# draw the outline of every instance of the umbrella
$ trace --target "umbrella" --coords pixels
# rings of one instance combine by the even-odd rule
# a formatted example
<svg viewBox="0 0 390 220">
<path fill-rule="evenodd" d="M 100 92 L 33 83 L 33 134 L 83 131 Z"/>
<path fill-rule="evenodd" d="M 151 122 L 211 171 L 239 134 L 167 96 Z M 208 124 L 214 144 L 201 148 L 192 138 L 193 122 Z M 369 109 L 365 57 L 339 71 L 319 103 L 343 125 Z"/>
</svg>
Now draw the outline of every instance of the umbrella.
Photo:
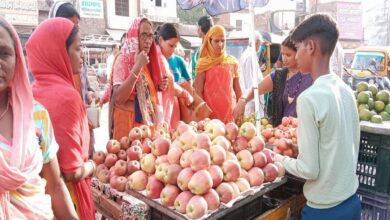
<svg viewBox="0 0 390 220">
<path fill-rule="evenodd" d="M 201 4 L 202 4 L 208 13 L 213 16 L 226 13 L 230 13 L 238 11 L 247 8 L 249 9 L 250 17 L 250 25 L 252 32 L 249 38 L 250 42 L 254 42 L 254 7 L 263 7 L 267 4 L 269 0 L 177 0 L 178 5 L 184 10 L 188 10 L 193 8 Z M 257 88 L 258 82 L 257 76 L 256 79 L 253 79 L 254 98 L 255 102 L 255 115 L 257 131 L 259 136 L 261 131 L 260 114 L 259 107 L 260 109 L 259 101 L 258 86 Z M 255 63 L 257 62 L 254 57 L 252 60 L 253 65 L 251 66 L 255 67 Z M 256 53 L 254 45 L 252 47 L 254 54 Z"/>
</svg>

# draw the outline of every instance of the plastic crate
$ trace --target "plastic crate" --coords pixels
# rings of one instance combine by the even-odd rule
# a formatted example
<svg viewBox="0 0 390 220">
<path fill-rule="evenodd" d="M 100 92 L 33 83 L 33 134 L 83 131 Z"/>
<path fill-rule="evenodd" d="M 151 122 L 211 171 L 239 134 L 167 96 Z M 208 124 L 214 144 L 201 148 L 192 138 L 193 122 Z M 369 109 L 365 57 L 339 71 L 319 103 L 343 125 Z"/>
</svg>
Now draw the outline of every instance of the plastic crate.
<svg viewBox="0 0 390 220">
<path fill-rule="evenodd" d="M 357 170 L 356 172 L 360 183 L 359 188 L 370 190 L 376 192 L 387 194 L 390 194 L 390 136 L 382 134 L 376 134 L 362 131 L 361 134 L 360 146 L 358 159 Z"/>
<path fill-rule="evenodd" d="M 367 190 L 359 189 L 357 193 L 361 201 L 362 210 L 361 215 L 361 219 L 364 220 L 389 220 L 390 218 L 390 196 L 385 195 L 377 193 Z"/>
</svg>

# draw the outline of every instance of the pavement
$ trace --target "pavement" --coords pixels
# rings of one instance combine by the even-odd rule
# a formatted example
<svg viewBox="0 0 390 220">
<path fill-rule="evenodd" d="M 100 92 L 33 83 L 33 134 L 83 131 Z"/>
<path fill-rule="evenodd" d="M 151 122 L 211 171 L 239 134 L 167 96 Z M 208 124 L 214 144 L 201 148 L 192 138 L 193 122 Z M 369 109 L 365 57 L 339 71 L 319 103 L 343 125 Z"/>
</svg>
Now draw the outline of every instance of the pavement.
<svg viewBox="0 0 390 220">
<path fill-rule="evenodd" d="M 108 104 L 104 104 L 101 110 L 100 121 L 100 127 L 93 130 L 94 131 L 95 139 L 95 146 L 94 144 L 95 151 L 97 151 L 101 150 L 105 152 L 106 152 L 106 144 L 109 139 L 108 128 Z"/>
</svg>

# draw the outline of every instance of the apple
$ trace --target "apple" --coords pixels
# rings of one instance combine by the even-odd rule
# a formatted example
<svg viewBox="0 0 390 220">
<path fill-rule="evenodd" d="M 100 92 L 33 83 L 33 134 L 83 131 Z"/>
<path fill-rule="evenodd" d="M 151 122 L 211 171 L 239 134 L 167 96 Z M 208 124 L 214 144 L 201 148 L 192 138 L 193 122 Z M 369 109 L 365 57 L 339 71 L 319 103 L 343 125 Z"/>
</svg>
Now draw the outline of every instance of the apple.
<svg viewBox="0 0 390 220">
<path fill-rule="evenodd" d="M 283 117 L 282 120 L 281 124 L 284 126 L 288 126 L 291 122 L 289 118 L 287 117 Z"/>
<path fill-rule="evenodd" d="M 123 176 L 120 176 L 116 178 L 117 184 L 115 189 L 118 191 L 123 192 L 124 192 L 126 188 L 127 178 Z"/>
<path fill-rule="evenodd" d="M 155 163 L 156 157 L 154 155 L 150 153 L 151 154 L 146 154 L 145 156 L 141 158 L 141 169 L 150 174 L 153 174 L 155 171 Z"/>
<path fill-rule="evenodd" d="M 257 167 L 254 167 L 248 171 L 249 181 L 250 185 L 253 186 L 260 186 L 264 181 L 264 174 L 261 168 Z"/>
<path fill-rule="evenodd" d="M 223 136 L 218 136 L 212 141 L 212 145 L 219 145 L 223 147 L 226 151 L 230 151 L 231 149 L 231 144 L 229 140 L 228 140 Z"/>
<path fill-rule="evenodd" d="M 250 189 L 251 186 L 250 185 L 249 181 L 246 179 L 241 177 L 239 178 L 238 178 L 236 182 L 235 182 L 238 187 L 241 193 L 242 192 L 243 192 L 249 189 Z"/>
<path fill-rule="evenodd" d="M 161 181 L 164 182 L 164 177 L 166 174 L 166 170 L 169 165 L 169 163 L 165 162 L 164 162 L 160 163 L 161 164 L 154 166 L 156 167 L 155 174 L 156 178 Z"/>
<path fill-rule="evenodd" d="M 227 153 L 226 151 L 226 160 L 225 161 L 229 160 L 233 160 L 238 162 L 238 160 L 236 156 L 233 152 L 228 151 Z"/>
<path fill-rule="evenodd" d="M 118 160 L 115 164 L 115 170 L 114 168 L 115 175 L 120 176 L 122 176 L 126 174 L 127 170 L 127 165 L 126 161 L 122 160 Z"/>
<path fill-rule="evenodd" d="M 97 177 L 100 182 L 104 183 L 108 183 L 110 179 L 109 176 L 109 172 L 106 168 L 106 170 L 101 170 L 98 174 L 97 172 Z"/>
<path fill-rule="evenodd" d="M 190 161 L 189 159 L 192 154 L 195 151 L 191 149 L 188 150 L 184 151 L 180 158 L 180 165 L 184 168 L 189 167 L 190 165 Z"/>
<path fill-rule="evenodd" d="M 265 145 L 264 139 L 263 138 L 259 136 L 256 136 L 252 138 L 248 143 L 248 149 L 252 154 L 263 150 Z"/>
<path fill-rule="evenodd" d="M 283 152 L 278 146 L 274 146 L 273 148 L 273 152 L 277 153 L 278 154 L 283 154 Z"/>
<path fill-rule="evenodd" d="M 139 140 L 142 138 L 142 131 L 139 127 L 135 127 L 131 129 L 129 133 L 129 137 L 130 141 Z"/>
<path fill-rule="evenodd" d="M 245 149 L 238 152 L 236 156 L 241 167 L 242 168 L 246 170 L 248 170 L 252 168 L 253 167 L 254 161 L 253 157 L 250 151 Z"/>
<path fill-rule="evenodd" d="M 105 162 L 104 163 L 107 168 L 111 168 L 113 165 L 114 167 L 114 165 L 118 159 L 117 155 L 112 153 L 108 153 L 105 159 Z"/>
<path fill-rule="evenodd" d="M 237 125 L 233 122 L 231 122 L 225 125 L 226 133 L 225 137 L 229 140 L 232 141 L 234 141 L 238 135 L 239 131 L 239 129 Z"/>
<path fill-rule="evenodd" d="M 216 165 L 211 165 L 209 169 L 208 170 L 212 178 L 213 186 L 211 187 L 216 188 L 223 180 L 223 173 L 222 168 Z"/>
<path fill-rule="evenodd" d="M 274 152 L 268 149 L 264 149 L 263 152 L 266 156 L 267 158 L 267 163 L 272 163 L 274 162 L 274 158 L 275 156 Z"/>
<path fill-rule="evenodd" d="M 109 183 L 111 188 L 116 189 L 118 185 L 118 184 L 117 180 L 118 176 L 114 175 L 110 177 Z"/>
<path fill-rule="evenodd" d="M 239 135 L 244 137 L 248 140 L 251 140 L 255 135 L 256 137 L 256 128 L 253 123 L 248 122 L 244 122 L 241 126 L 239 131 Z"/>
<path fill-rule="evenodd" d="M 104 164 L 100 164 L 98 165 L 97 165 L 95 173 L 96 176 L 98 176 L 99 172 L 101 172 L 103 170 L 108 170 L 108 169 Z"/>
<path fill-rule="evenodd" d="M 234 197 L 234 192 L 232 187 L 229 183 L 225 182 L 222 182 L 216 189 L 216 191 L 218 194 L 221 202 L 225 203 L 225 204 L 232 200 Z"/>
<path fill-rule="evenodd" d="M 190 155 L 189 160 L 191 168 L 195 171 L 198 171 L 203 169 L 207 169 L 210 167 L 211 161 L 209 153 L 206 150 L 202 149 L 196 149 L 198 150 L 194 150 L 192 154 Z"/>
<path fill-rule="evenodd" d="M 233 146 L 233 150 L 236 154 L 237 153 L 240 151 L 248 148 L 248 142 L 246 138 L 242 136 L 238 136 L 234 142 Z"/>
<path fill-rule="evenodd" d="M 210 189 L 203 197 L 206 201 L 207 202 L 208 210 L 215 210 L 219 208 L 220 204 L 220 199 L 218 194 L 214 189 Z"/>
<path fill-rule="evenodd" d="M 112 139 L 107 142 L 106 147 L 108 153 L 117 154 L 120 150 L 121 149 L 120 144 L 117 140 Z"/>
<path fill-rule="evenodd" d="M 188 130 L 179 136 L 179 142 L 181 143 L 181 147 L 183 150 L 187 150 L 192 148 L 193 141 L 195 140 L 196 134 L 193 130 Z"/>
<path fill-rule="evenodd" d="M 164 184 L 160 181 L 153 175 L 151 175 L 150 177 L 149 175 L 148 181 L 146 187 L 146 196 L 150 198 L 155 199 L 159 198 L 162 190 L 164 188 Z"/>
<path fill-rule="evenodd" d="M 198 219 L 205 215 L 207 212 L 208 208 L 206 200 L 201 196 L 194 195 L 189 201 L 186 207 L 186 212 L 187 216 L 191 219 Z"/>
<path fill-rule="evenodd" d="M 136 145 L 135 146 L 131 146 L 131 147 L 127 149 L 126 154 L 127 152 L 127 158 L 128 156 L 129 160 L 140 160 L 142 156 L 142 148 L 140 146 Z"/>
<path fill-rule="evenodd" d="M 126 136 L 125 136 L 121 138 L 120 141 L 120 145 L 121 149 L 126 150 L 129 148 L 131 143 L 130 142 L 129 138 Z"/>
<path fill-rule="evenodd" d="M 133 190 L 137 191 L 141 191 L 146 189 L 146 186 L 148 182 L 148 174 L 145 172 L 141 170 L 138 170 L 131 174 L 128 178 L 128 187 Z"/>
<path fill-rule="evenodd" d="M 177 178 L 182 169 L 180 165 L 176 164 L 169 164 L 165 170 L 164 181 L 167 184 L 171 184 L 176 185 L 177 183 Z"/>
<path fill-rule="evenodd" d="M 93 158 L 92 158 L 96 165 L 103 164 L 105 160 L 106 155 L 105 154 L 103 151 L 97 151 L 93 154 Z"/>
<path fill-rule="evenodd" d="M 267 158 L 266 154 L 262 151 L 258 152 L 257 152 L 253 154 L 254 164 L 255 167 L 263 168 L 267 163 Z"/>
<path fill-rule="evenodd" d="M 205 170 L 201 170 L 196 172 L 192 175 L 192 176 L 188 184 L 188 187 L 190 191 L 194 194 L 198 195 L 202 195 L 209 191 L 212 187 L 213 185 L 212 178 L 209 172 Z"/>
<path fill-rule="evenodd" d="M 142 143 L 142 152 L 145 153 L 151 153 L 151 150 L 152 142 L 149 138 L 145 138 Z"/>
<path fill-rule="evenodd" d="M 164 137 L 159 137 L 153 141 L 151 149 L 152 154 L 156 155 L 154 156 L 159 156 L 167 154 L 171 143 L 170 144 L 170 140 Z"/>
<path fill-rule="evenodd" d="M 188 189 L 188 184 L 190 180 L 194 173 L 194 171 L 189 167 L 182 169 L 179 174 L 177 178 L 177 184 L 179 188 L 183 191 L 189 190 Z"/>
<path fill-rule="evenodd" d="M 276 162 L 273 163 L 278 167 L 278 177 L 281 177 L 285 175 L 285 169 L 281 162 L 276 161 Z"/>
<path fill-rule="evenodd" d="M 183 121 L 179 121 L 176 131 L 178 134 L 178 136 L 180 136 L 185 132 L 191 130 L 192 130 L 190 126 L 189 125 L 184 123 Z"/>
<path fill-rule="evenodd" d="M 177 139 L 175 140 L 171 143 L 170 149 L 171 148 L 177 148 L 177 147 L 181 148 L 181 144 L 179 140 Z"/>
<path fill-rule="evenodd" d="M 197 122 L 198 126 L 197 125 L 198 131 L 204 131 L 205 130 L 205 126 L 206 122 L 205 120 L 199 120 L 201 121 Z"/>
<path fill-rule="evenodd" d="M 174 203 L 175 209 L 177 211 L 183 214 L 187 213 L 186 212 L 186 207 L 189 201 L 193 196 L 193 194 L 189 191 L 183 191 L 177 196 Z"/>
<path fill-rule="evenodd" d="M 169 206 L 173 206 L 175 201 L 175 200 L 179 194 L 180 193 L 180 189 L 176 186 L 175 185 L 167 184 L 163 189 L 161 192 L 160 197 L 160 201 L 162 205 Z"/>
<path fill-rule="evenodd" d="M 233 192 L 233 199 L 238 197 L 240 193 L 240 190 L 238 186 L 237 186 L 235 182 L 227 182 L 232 186 Z"/>
<path fill-rule="evenodd" d="M 268 140 L 272 137 L 273 137 L 273 132 L 272 128 L 267 128 L 263 130 L 262 133 L 263 137 Z"/>
<path fill-rule="evenodd" d="M 131 143 L 131 146 L 142 146 L 142 142 L 140 140 L 136 139 L 137 140 L 133 140 Z"/>
<path fill-rule="evenodd" d="M 180 158 L 183 153 L 183 150 L 179 147 L 173 147 L 173 148 L 171 147 L 168 152 L 168 160 L 170 164 L 180 164 Z"/>
<path fill-rule="evenodd" d="M 193 149 L 202 149 L 209 150 L 211 145 L 211 141 L 210 137 L 207 134 L 203 133 L 199 133 L 201 134 L 197 134 L 193 140 L 193 141 L 192 145 Z"/>
<path fill-rule="evenodd" d="M 243 178 L 249 181 L 249 176 L 247 171 L 243 169 L 241 169 L 241 173 L 240 178 Z"/>
<path fill-rule="evenodd" d="M 116 176 L 114 170 L 115 172 L 115 166 L 112 166 L 109 170 L 109 179 L 112 180 L 110 179 L 114 176 Z"/>
<path fill-rule="evenodd" d="M 220 121 L 216 119 L 214 119 L 207 123 L 205 130 L 206 134 L 208 134 L 211 140 L 212 140 L 219 136 L 225 136 L 226 132 L 226 130 L 224 124 Z"/>
<path fill-rule="evenodd" d="M 213 163 L 214 164 L 221 166 L 222 164 L 226 159 L 226 152 L 224 148 L 222 146 L 218 145 L 214 145 L 210 147 L 210 154 L 211 160 Z"/>
<path fill-rule="evenodd" d="M 145 125 L 141 125 L 140 128 L 142 132 L 142 134 L 141 138 L 143 139 L 150 138 L 151 136 L 151 128 L 150 130 L 149 126 Z"/>
<path fill-rule="evenodd" d="M 135 172 L 136 171 L 141 169 L 141 166 L 139 162 L 140 161 L 134 160 L 130 161 L 128 161 L 127 164 L 127 172 L 129 175 Z"/>
<path fill-rule="evenodd" d="M 163 163 L 169 163 L 168 156 L 169 155 L 161 155 L 160 157 L 159 155 L 155 161 L 155 165 L 156 167 Z"/>
<path fill-rule="evenodd" d="M 297 128 L 298 126 L 298 119 L 296 118 L 291 118 L 291 123 L 293 126 L 293 127 Z"/>
<path fill-rule="evenodd" d="M 278 166 L 272 163 L 268 163 L 263 169 L 264 174 L 264 178 L 265 182 L 272 182 L 278 177 L 279 173 Z"/>
<path fill-rule="evenodd" d="M 282 150 L 282 154 L 289 157 L 294 157 L 294 153 L 292 149 L 287 149 L 283 151 Z"/>
<path fill-rule="evenodd" d="M 117 155 L 119 160 L 127 160 L 127 154 L 125 150 L 121 149 Z"/>
<path fill-rule="evenodd" d="M 224 181 L 228 182 L 232 181 L 233 182 L 237 181 L 237 180 L 240 176 L 241 170 L 240 166 L 238 162 L 234 160 L 227 160 L 223 163 L 222 168 L 222 170 L 224 174 Z"/>
</svg>

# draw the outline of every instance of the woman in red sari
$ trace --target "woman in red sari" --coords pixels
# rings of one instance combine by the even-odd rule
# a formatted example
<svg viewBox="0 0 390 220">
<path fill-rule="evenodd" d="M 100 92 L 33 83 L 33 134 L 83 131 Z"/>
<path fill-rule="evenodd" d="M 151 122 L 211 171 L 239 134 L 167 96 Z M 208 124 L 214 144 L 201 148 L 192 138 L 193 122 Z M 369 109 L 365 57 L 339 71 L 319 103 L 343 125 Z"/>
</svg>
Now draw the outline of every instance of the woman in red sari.
<svg viewBox="0 0 390 220">
<path fill-rule="evenodd" d="M 241 90 L 239 82 L 239 72 L 238 63 L 236 59 L 226 53 L 225 36 L 225 31 L 223 27 L 219 25 L 215 25 L 207 32 L 200 51 L 200 57 L 196 65 L 196 76 L 194 84 L 195 91 L 203 98 L 212 111 L 210 118 L 214 119 L 218 119 L 225 123 L 235 121 L 232 113 L 237 101 L 241 96 Z"/>
<path fill-rule="evenodd" d="M 90 175 L 94 172 L 95 165 L 92 161 L 88 161 L 89 137 L 89 132 L 86 111 L 80 94 L 80 75 L 82 62 L 81 43 L 78 27 L 73 24 L 70 20 L 62 18 L 53 18 L 42 22 L 35 30 L 26 44 L 28 62 L 31 70 L 36 80 L 33 86 L 33 90 L 34 98 L 47 108 L 52 122 L 56 140 L 59 146 L 58 159 L 61 171 L 65 180 L 80 219 L 95 219 L 95 210 L 91 192 L 90 179 Z"/>
</svg>

